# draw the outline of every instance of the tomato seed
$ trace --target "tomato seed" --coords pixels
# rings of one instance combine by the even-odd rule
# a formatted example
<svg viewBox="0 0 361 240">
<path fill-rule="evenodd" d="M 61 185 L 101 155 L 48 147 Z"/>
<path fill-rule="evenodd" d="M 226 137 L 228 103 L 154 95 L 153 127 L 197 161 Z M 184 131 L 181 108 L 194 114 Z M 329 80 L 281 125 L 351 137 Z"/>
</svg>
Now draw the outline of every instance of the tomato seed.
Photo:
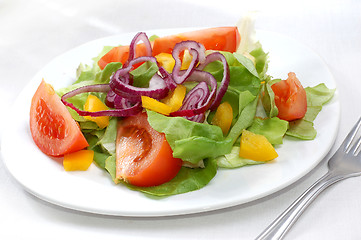
<svg viewBox="0 0 361 240">
<path fill-rule="evenodd" d="M 59 115 L 55 114 L 50 111 L 48 106 L 44 100 L 40 98 L 36 109 L 36 120 L 38 123 L 38 128 L 41 133 L 47 136 L 51 139 L 55 138 L 56 139 L 64 139 L 66 135 L 65 121 L 63 117 Z"/>
</svg>

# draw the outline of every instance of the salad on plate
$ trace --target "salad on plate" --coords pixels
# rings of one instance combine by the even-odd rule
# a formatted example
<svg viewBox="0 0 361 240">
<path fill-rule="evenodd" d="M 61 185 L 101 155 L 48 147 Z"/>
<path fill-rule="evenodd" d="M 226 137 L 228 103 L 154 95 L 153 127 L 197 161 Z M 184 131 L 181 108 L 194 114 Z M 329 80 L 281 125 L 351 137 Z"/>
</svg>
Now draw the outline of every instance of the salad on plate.
<svg viewBox="0 0 361 240">
<path fill-rule="evenodd" d="M 302 86 L 301 81 L 291 69 L 286 79 L 281 79 L 268 75 L 268 54 L 264 51 L 260 42 L 255 41 L 253 25 L 250 19 L 245 19 L 239 26 L 210 28 L 163 37 L 153 36 L 149 37 L 143 32 L 136 34 L 129 45 L 105 46 L 102 52 L 94 59 L 94 65 L 79 65 L 74 83 L 62 89 L 55 89 L 43 79 L 32 99 L 30 113 L 30 128 L 33 140 L 42 152 L 49 156 L 62 158 L 65 171 L 86 170 L 93 163 L 108 173 L 115 184 L 122 184 L 131 189 L 158 196 L 166 196 L 194 191 L 207 185 L 221 168 L 236 168 L 258 164 L 277 164 L 277 149 L 281 146 L 286 135 L 297 140 L 313 140 L 317 133 L 312 123 L 324 105 L 332 98 L 334 91 L 322 83 L 315 86 Z"/>
</svg>

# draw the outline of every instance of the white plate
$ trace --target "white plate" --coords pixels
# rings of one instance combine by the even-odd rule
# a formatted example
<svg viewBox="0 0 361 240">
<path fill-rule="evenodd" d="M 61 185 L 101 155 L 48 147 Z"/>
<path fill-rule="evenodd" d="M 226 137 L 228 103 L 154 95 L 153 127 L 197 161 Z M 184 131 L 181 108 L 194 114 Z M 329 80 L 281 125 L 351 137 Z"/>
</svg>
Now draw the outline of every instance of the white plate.
<svg viewBox="0 0 361 240">
<path fill-rule="evenodd" d="M 97 55 L 105 45 L 129 44 L 135 33 L 129 33 L 96 40 L 85 44 L 70 51 L 56 58 L 42 69 L 31 81 L 17 99 L 12 109 L 8 114 L 9 122 L 3 136 L 1 149 L 4 161 L 9 171 L 24 188 L 39 198 L 64 207 L 82 211 L 109 215 L 132 216 L 158 216 L 177 215 L 201 212 L 224 208 L 248 202 L 265 196 L 275 192 L 291 184 L 313 169 L 328 152 L 333 144 L 337 132 L 340 112 L 339 107 L 339 100 L 337 92 L 332 101 L 326 105 L 315 121 L 315 127 L 319 133 L 314 141 L 299 141 L 286 139 L 284 144 L 277 148 L 279 155 L 278 159 L 273 163 L 228 170 L 219 170 L 216 176 L 207 186 L 200 190 L 188 193 L 160 199 L 152 199 L 139 192 L 132 191 L 121 185 L 115 186 L 108 175 L 93 164 L 87 172 L 65 172 L 60 160 L 52 159 L 43 154 L 33 142 L 29 129 L 29 112 L 31 99 L 42 78 L 53 85 L 56 89 L 68 85 L 74 81 L 75 72 L 80 62 L 91 63 L 91 58 Z M 270 32 L 258 31 L 257 35 L 270 57 L 269 72 L 272 76 L 285 79 L 290 71 L 295 72 L 304 86 L 313 86 L 324 81 L 329 88 L 335 88 L 336 84 L 327 67 L 319 57 L 308 48 L 294 40 L 285 36 Z M 177 33 L 190 29 L 153 30 L 146 33 L 150 36 L 151 34 L 164 35 Z"/>
</svg>

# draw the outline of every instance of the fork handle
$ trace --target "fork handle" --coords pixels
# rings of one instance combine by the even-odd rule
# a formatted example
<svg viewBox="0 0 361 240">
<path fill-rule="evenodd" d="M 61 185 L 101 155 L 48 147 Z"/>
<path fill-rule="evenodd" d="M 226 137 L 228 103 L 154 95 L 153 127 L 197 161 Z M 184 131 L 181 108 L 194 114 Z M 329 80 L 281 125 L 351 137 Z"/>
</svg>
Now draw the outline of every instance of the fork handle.
<svg viewBox="0 0 361 240">
<path fill-rule="evenodd" d="M 290 228 L 296 221 L 310 203 L 325 189 L 334 183 L 349 177 L 350 176 L 344 175 L 340 175 L 332 171 L 328 171 L 328 172 L 307 189 L 304 193 L 293 202 L 287 209 L 266 228 L 255 240 L 269 240 L 282 239 L 286 233 Z"/>
</svg>

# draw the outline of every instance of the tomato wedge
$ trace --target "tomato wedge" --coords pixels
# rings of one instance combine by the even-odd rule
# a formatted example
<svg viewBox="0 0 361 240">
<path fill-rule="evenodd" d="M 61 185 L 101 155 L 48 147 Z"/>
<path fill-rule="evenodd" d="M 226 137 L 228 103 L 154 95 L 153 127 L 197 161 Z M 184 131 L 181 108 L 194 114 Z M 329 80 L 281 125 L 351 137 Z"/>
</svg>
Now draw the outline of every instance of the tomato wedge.
<svg viewBox="0 0 361 240">
<path fill-rule="evenodd" d="M 188 32 L 164 37 L 157 38 L 152 44 L 153 50 L 153 57 L 161 53 L 171 53 L 176 43 L 187 40 L 191 40 L 196 41 L 203 44 L 207 50 L 217 50 L 222 51 L 235 52 L 240 42 L 240 35 L 238 31 L 237 27 L 219 27 L 215 28 L 212 28 Z M 123 64 L 128 60 L 129 52 L 129 45 L 127 46 L 120 46 L 112 48 L 109 52 L 104 55 L 98 62 L 98 66 L 103 70 L 107 64 L 111 62 L 120 62 Z M 143 56 L 147 54 L 145 46 L 142 42 L 141 44 L 137 44 L 136 51 L 136 56 Z"/>
<path fill-rule="evenodd" d="M 46 83 L 43 79 L 32 99 L 30 111 L 30 127 L 32 138 L 41 151 L 50 156 L 60 156 L 80 150 L 88 146 L 88 144 L 77 123 L 72 117 L 66 107 L 61 101 L 59 96 L 55 92 L 51 85 Z"/>
<path fill-rule="evenodd" d="M 278 116 L 281 119 L 289 121 L 299 119 L 304 117 L 307 111 L 307 98 L 305 90 L 296 76 L 296 73 L 290 72 L 286 80 L 282 80 L 272 85 L 271 87 L 275 95 L 275 103 L 279 111 Z"/>
<path fill-rule="evenodd" d="M 182 159 L 174 158 L 171 148 L 166 140 L 165 135 L 156 131 L 149 125 L 146 113 L 144 112 L 130 117 L 126 118 L 118 123 L 116 144 L 116 178 L 121 179 L 133 185 L 137 186 L 146 187 L 159 185 L 169 181 L 176 176 L 182 165 Z"/>
<path fill-rule="evenodd" d="M 179 34 L 170 36 L 163 37 L 155 39 L 153 47 L 153 55 L 155 56 L 161 53 L 171 53 L 176 43 L 187 40 L 192 40 L 203 44 L 206 50 L 217 50 L 222 51 L 235 52 L 240 42 L 240 36 L 237 27 L 218 27 L 216 28 L 212 28 L 194 31 Z"/>
</svg>

